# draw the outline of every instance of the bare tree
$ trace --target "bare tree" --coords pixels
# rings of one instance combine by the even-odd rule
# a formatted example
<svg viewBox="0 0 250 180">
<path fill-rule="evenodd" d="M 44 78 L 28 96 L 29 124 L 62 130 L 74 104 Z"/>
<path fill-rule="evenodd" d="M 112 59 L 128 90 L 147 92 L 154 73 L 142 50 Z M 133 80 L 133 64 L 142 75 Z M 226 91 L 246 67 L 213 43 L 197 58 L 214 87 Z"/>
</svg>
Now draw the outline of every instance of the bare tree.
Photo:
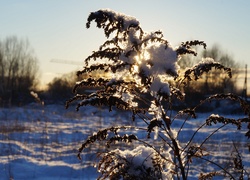
<svg viewBox="0 0 250 180">
<path fill-rule="evenodd" d="M 13 36 L 12 37 L 8 37 L 0 42 L 0 80 L 1 78 L 0 87 L 0 95 L 2 103 L 9 102 L 16 102 L 24 100 L 27 95 L 32 87 L 34 87 L 38 73 L 38 61 L 30 45 L 28 40 L 19 40 L 17 37 Z"/>
</svg>

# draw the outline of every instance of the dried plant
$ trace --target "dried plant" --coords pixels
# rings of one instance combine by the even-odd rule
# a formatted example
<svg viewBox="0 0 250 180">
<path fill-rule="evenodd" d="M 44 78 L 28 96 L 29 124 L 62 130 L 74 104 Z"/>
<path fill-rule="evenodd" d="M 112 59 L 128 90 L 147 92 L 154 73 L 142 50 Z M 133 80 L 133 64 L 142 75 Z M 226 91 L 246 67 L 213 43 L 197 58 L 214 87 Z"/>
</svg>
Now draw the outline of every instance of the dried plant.
<svg viewBox="0 0 250 180">
<path fill-rule="evenodd" d="M 98 169 L 101 174 L 100 179 L 121 179 L 171 179 L 175 178 L 180 179 L 187 179 L 189 176 L 189 169 L 195 159 L 209 163 L 220 169 L 221 171 L 203 172 L 199 175 L 200 179 L 210 179 L 215 176 L 222 175 L 233 179 L 237 178 L 226 168 L 209 158 L 212 154 L 204 146 L 212 136 L 222 128 L 229 124 L 235 125 L 237 130 L 242 130 L 242 124 L 250 122 L 250 109 L 248 104 L 244 100 L 237 96 L 232 94 L 219 94 L 211 96 L 203 101 L 195 107 L 182 110 L 174 115 L 173 107 L 174 99 L 183 100 L 185 96 L 182 90 L 187 81 L 191 81 L 198 80 L 204 73 L 208 73 L 212 68 L 219 69 L 226 72 L 231 78 L 231 69 L 223 66 L 210 58 L 202 59 L 202 61 L 191 68 L 187 69 L 183 76 L 179 72 L 178 60 L 185 54 L 190 54 L 196 56 L 197 52 L 191 47 L 200 45 L 206 48 L 206 44 L 202 41 L 197 40 L 184 42 L 176 48 L 173 48 L 167 40 L 163 38 L 163 33 L 159 31 L 148 33 L 143 31 L 138 20 L 133 17 L 129 16 L 109 10 L 101 10 L 90 13 L 86 26 L 88 29 L 94 20 L 98 28 L 102 28 L 108 40 L 100 46 L 99 50 L 95 51 L 85 59 L 85 65 L 83 69 L 77 72 L 78 76 L 84 75 L 89 77 L 76 83 L 73 91 L 76 95 L 65 103 L 67 108 L 71 103 L 77 102 L 76 109 L 78 110 L 84 106 L 107 106 L 111 112 L 114 108 L 126 111 L 132 111 L 132 121 L 142 120 L 145 124 L 145 127 L 137 126 L 120 126 L 107 128 L 99 131 L 88 138 L 80 147 L 78 157 L 81 158 L 81 152 L 91 144 L 100 141 L 105 141 L 108 150 L 99 154 L 100 159 Z M 243 111 L 247 116 L 243 118 L 235 119 L 226 118 L 222 116 L 211 114 L 204 122 L 194 133 L 190 135 L 188 142 L 182 142 L 179 136 L 189 117 L 196 118 L 196 109 L 207 101 L 228 99 L 239 102 Z M 199 144 L 194 144 L 194 139 L 201 129 L 207 127 L 212 126 L 215 124 L 223 124 L 212 132 Z M 120 146 L 115 146 L 119 149 L 112 149 L 113 144 L 119 143 L 134 144 L 138 146 L 132 150 L 127 150 Z M 80 89 L 88 86 L 97 88 L 95 92 L 88 94 L 84 94 L 78 93 Z M 184 115 L 188 118 L 179 127 L 173 126 L 174 121 L 179 117 Z M 235 167 L 239 169 L 243 169 L 240 153 L 237 154 L 240 155 L 235 157 Z M 146 133 L 144 139 L 139 138 L 134 132 L 139 130 Z M 92 76 L 94 72 L 107 73 L 103 78 Z M 245 136 L 250 137 L 250 126 L 249 124 Z M 151 134 L 154 134 L 156 140 L 152 140 Z M 240 171 L 240 178 L 242 174 Z"/>
</svg>

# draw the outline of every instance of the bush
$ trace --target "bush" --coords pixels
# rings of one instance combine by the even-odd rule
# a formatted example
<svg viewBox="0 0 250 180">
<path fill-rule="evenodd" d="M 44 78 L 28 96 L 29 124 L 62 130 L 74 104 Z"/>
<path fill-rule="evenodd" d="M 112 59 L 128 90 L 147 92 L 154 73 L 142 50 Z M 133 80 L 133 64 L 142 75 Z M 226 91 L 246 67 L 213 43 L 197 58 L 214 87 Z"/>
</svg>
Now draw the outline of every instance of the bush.
<svg viewBox="0 0 250 180">
<path fill-rule="evenodd" d="M 56 102 L 56 103 L 64 101 L 68 99 L 73 95 L 72 91 L 72 87 L 77 79 L 78 78 L 71 78 L 75 76 L 74 75 L 73 73 L 67 73 L 69 74 L 65 74 L 60 77 L 55 77 L 49 84 L 48 82 L 48 87 L 46 91 L 45 99 L 54 103 Z"/>
<path fill-rule="evenodd" d="M 114 108 L 126 111 L 132 111 L 132 121 L 143 121 L 134 126 L 119 126 L 103 129 L 92 135 L 85 141 L 79 149 L 78 157 L 81 158 L 81 152 L 91 144 L 100 141 L 105 141 L 108 150 L 99 154 L 100 160 L 97 167 L 101 174 L 100 179 L 108 178 L 113 179 L 187 179 L 193 162 L 198 163 L 197 159 L 214 165 L 218 168 L 209 172 L 203 172 L 199 174 L 200 179 L 210 178 L 221 175 L 233 179 L 238 178 L 242 179 L 246 173 L 242 162 L 242 158 L 239 152 L 233 157 L 234 162 L 233 166 L 225 167 L 213 159 L 213 150 L 205 149 L 204 144 L 218 131 L 229 124 L 236 126 L 236 129 L 241 130 L 242 125 L 250 122 L 250 109 L 247 103 L 234 94 L 216 94 L 207 98 L 196 106 L 178 111 L 174 116 L 173 105 L 177 99 L 181 101 L 186 96 L 182 90 L 188 82 L 197 80 L 205 73 L 213 69 L 224 71 L 231 77 L 231 69 L 224 66 L 210 58 L 205 58 L 191 68 L 186 69 L 184 74 L 180 75 L 178 61 L 183 55 L 188 54 L 196 55 L 195 50 L 191 47 L 200 45 L 206 48 L 206 43 L 197 40 L 184 42 L 176 48 L 171 47 L 168 41 L 164 39 L 161 30 L 149 33 L 144 32 L 135 18 L 109 10 L 100 10 L 90 14 L 86 25 L 88 29 L 92 21 L 96 22 L 98 28 L 103 28 L 108 40 L 101 45 L 99 49 L 86 58 L 83 70 L 77 72 L 78 76 L 92 73 L 98 70 L 110 73 L 112 78 L 89 77 L 77 82 L 74 89 L 75 96 L 66 102 L 66 108 L 73 102 L 78 102 L 76 109 L 89 105 L 94 106 L 107 106 L 111 112 Z M 180 134 L 190 117 L 196 118 L 196 109 L 208 101 L 228 99 L 238 102 L 248 117 L 236 119 L 226 118 L 220 115 L 212 114 L 200 125 L 194 133 L 186 134 L 188 141 L 182 142 Z M 220 124 L 204 139 L 198 144 L 194 142 L 194 138 L 198 135 L 200 130 L 215 124 Z M 89 94 L 77 93 L 80 88 L 85 86 L 101 87 L 93 93 Z M 111 147 L 118 143 L 135 144 L 136 148 L 129 150 L 127 146 L 118 146 L 118 150 Z M 187 117 L 180 125 L 172 126 L 179 116 Z M 250 138 L 250 125 L 244 134 Z M 150 137 L 154 134 L 154 140 Z M 140 137 L 144 134 L 146 138 Z"/>
</svg>

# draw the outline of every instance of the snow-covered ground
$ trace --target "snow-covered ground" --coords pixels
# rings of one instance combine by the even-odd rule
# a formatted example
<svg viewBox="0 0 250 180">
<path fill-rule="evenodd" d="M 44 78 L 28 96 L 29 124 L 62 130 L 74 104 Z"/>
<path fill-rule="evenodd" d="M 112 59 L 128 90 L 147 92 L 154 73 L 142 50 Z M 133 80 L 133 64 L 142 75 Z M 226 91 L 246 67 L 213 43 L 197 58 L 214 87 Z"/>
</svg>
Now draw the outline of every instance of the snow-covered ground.
<svg viewBox="0 0 250 180">
<path fill-rule="evenodd" d="M 63 105 L 53 105 L 41 106 L 32 104 L 25 107 L 5 108 L 0 108 L 0 179 L 15 179 L 19 180 L 23 179 L 27 180 L 32 179 L 58 179 L 62 180 L 71 179 L 96 179 L 99 175 L 92 166 L 95 159 L 95 153 L 99 146 L 94 146 L 83 152 L 81 162 L 77 157 L 77 151 L 83 141 L 91 134 L 101 128 L 108 127 L 116 124 L 129 125 L 131 121 L 130 113 L 123 113 L 115 111 L 109 112 L 100 108 L 86 107 L 77 112 L 72 108 L 66 110 Z M 219 161 L 223 162 L 228 154 L 233 152 L 232 142 L 236 143 L 243 157 L 243 162 L 246 168 L 250 171 L 250 154 L 248 148 L 247 140 L 244 136 L 245 131 L 239 132 L 236 127 L 227 126 L 214 135 L 205 147 L 214 148 L 214 155 Z M 197 119 L 188 121 L 181 133 L 179 137 L 181 138 L 183 143 L 188 140 L 196 128 L 204 122 L 204 119 L 208 117 L 208 114 L 199 114 Z M 200 143 L 211 132 L 217 127 L 213 126 L 205 130 L 201 130 L 196 136 L 195 141 Z M 202 167 L 206 172 L 210 167 L 205 163 L 199 164 L 197 161 L 197 166 Z M 178 126 L 184 121 L 180 119 L 176 119 L 173 125 Z M 190 170 L 190 174 L 195 174 L 197 169 L 194 164 L 194 168 Z M 238 118 L 238 115 L 231 115 L 228 117 Z"/>
</svg>

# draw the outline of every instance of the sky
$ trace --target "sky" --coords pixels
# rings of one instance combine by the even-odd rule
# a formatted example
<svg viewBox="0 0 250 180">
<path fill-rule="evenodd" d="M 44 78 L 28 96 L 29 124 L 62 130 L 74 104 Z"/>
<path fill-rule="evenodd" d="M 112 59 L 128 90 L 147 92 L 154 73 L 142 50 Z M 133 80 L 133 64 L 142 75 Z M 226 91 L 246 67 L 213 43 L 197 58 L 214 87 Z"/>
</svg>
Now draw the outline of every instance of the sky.
<svg viewBox="0 0 250 180">
<path fill-rule="evenodd" d="M 100 9 L 111 9 L 135 17 L 139 20 L 144 31 L 151 31 L 162 30 L 165 38 L 174 46 L 178 46 L 181 42 L 189 40 L 204 40 L 207 44 L 208 48 L 216 44 L 220 46 L 222 50 L 232 56 L 235 60 L 243 65 L 247 64 L 250 68 L 250 59 L 248 54 L 250 47 L 250 25 L 249 21 L 250 17 L 250 1 L 246 0 L 193 0 L 187 1 L 181 0 L 177 1 L 169 0 L 158 0 L 154 1 L 150 0 L 137 1 L 131 0 L 122 1 L 102 0 L 94 0 L 90 1 L 86 0 L 27 0 L 23 1 L 19 0 L 0 0 L 0 22 L 1 26 L 0 33 L 0 41 L 10 36 L 16 36 L 21 39 L 28 39 L 39 61 L 41 77 L 40 75 L 41 84 L 45 85 L 55 77 L 81 69 L 83 65 L 69 64 L 64 62 L 78 62 L 83 64 L 84 59 L 100 46 L 106 40 L 102 30 L 96 28 L 93 22 L 90 29 L 86 29 L 86 21 L 89 14 Z M 52 61 L 58 59 L 62 63 L 56 63 Z"/>
</svg>

